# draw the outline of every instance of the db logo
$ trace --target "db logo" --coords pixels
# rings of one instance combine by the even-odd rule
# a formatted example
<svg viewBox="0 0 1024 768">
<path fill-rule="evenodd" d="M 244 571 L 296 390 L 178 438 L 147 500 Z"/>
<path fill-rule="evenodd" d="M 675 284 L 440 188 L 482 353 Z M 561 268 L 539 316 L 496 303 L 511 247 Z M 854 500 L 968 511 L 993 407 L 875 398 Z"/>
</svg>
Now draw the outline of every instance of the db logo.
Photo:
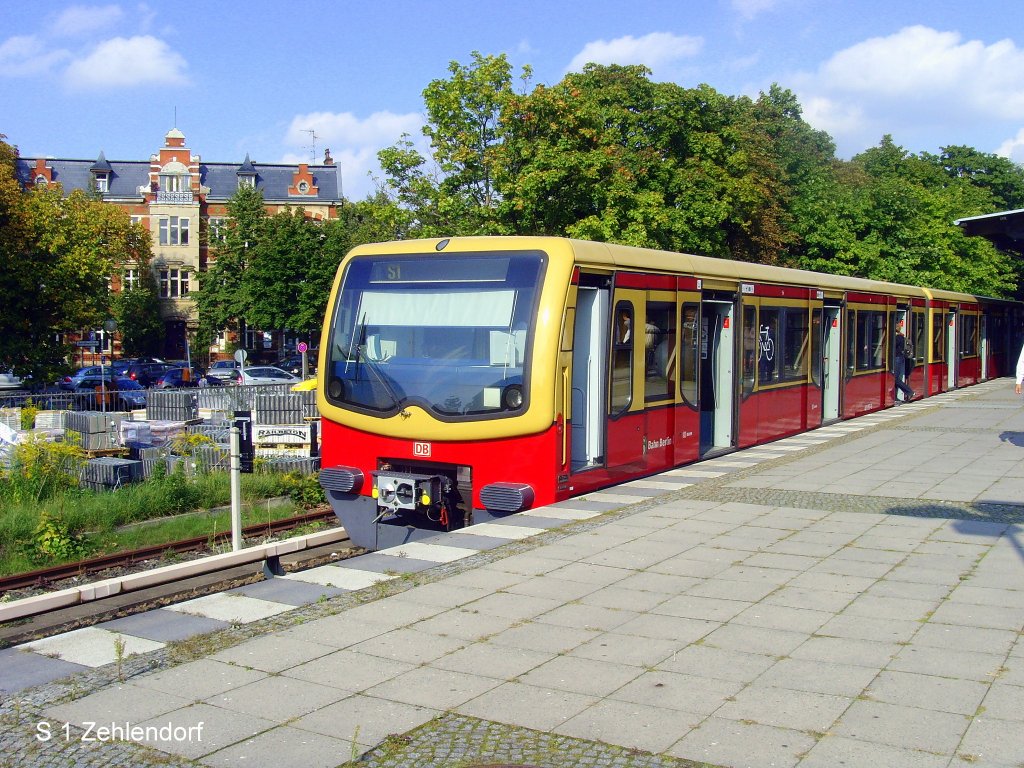
<svg viewBox="0 0 1024 768">
<path fill-rule="evenodd" d="M 431 443 L 427 442 L 414 442 L 413 447 L 413 455 L 417 457 L 431 457 Z"/>
</svg>

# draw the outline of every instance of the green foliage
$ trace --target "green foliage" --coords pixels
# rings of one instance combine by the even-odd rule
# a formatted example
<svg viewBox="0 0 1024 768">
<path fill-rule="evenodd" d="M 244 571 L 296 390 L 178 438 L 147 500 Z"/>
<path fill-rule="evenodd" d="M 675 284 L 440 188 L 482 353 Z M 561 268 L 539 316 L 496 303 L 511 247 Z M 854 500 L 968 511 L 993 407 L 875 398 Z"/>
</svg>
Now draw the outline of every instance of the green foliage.
<svg viewBox="0 0 1024 768">
<path fill-rule="evenodd" d="M 128 213 L 121 207 L 104 203 L 99 197 L 76 190 L 65 198 L 59 184 L 21 191 L 15 173 L 16 150 L 0 140 L 0 301 L 5 309 L 0 315 L 0 367 L 12 365 L 19 374 L 31 374 L 38 380 L 46 380 L 62 367 L 69 351 L 60 340 L 61 334 L 85 328 L 97 328 L 111 314 L 109 280 L 118 269 L 129 266 L 147 271 L 150 253 L 149 233 L 141 226 L 132 224 Z"/>
<path fill-rule="evenodd" d="M 45 513 L 40 516 L 39 522 L 28 541 L 24 545 L 25 554 L 32 563 L 41 565 L 84 558 L 90 549 L 83 536 L 72 532 L 67 522 L 59 517 Z"/>
<path fill-rule="evenodd" d="M 10 468 L 0 473 L 0 503 L 40 502 L 76 488 L 85 458 L 81 449 L 69 443 L 50 443 L 40 439 L 33 439 L 14 446 L 11 452 Z"/>
<path fill-rule="evenodd" d="M 325 491 L 319 483 L 317 475 L 310 475 L 293 472 L 281 475 L 280 478 L 291 500 L 298 505 L 308 509 L 323 504 L 327 502 Z"/>
<path fill-rule="evenodd" d="M 21 410 L 21 429 L 26 431 L 34 428 L 36 417 L 40 409 L 30 398 L 23 403 Z"/>
<path fill-rule="evenodd" d="M 157 355 L 163 347 L 165 326 L 160 314 L 160 303 L 156 283 L 150 270 L 146 267 L 140 271 L 144 278 L 134 286 L 116 293 L 112 298 L 112 314 L 118 325 L 118 330 L 124 355 L 129 357 L 150 356 Z"/>
</svg>

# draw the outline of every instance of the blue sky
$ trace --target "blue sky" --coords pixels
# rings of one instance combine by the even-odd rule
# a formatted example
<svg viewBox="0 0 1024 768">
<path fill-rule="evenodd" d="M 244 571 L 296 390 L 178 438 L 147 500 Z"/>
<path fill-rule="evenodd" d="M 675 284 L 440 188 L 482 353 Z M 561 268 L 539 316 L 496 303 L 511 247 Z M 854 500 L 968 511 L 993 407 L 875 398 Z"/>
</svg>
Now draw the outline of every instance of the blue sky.
<svg viewBox="0 0 1024 768">
<path fill-rule="evenodd" d="M 964 144 L 1024 161 L 1024 26 L 1015 0 L 920 0 L 588 0 L 584 2 L 467 0 L 392 0 L 319 2 L 312 0 L 193 1 L 91 4 L 38 0 L 0 1 L 0 132 L 27 157 L 95 158 L 102 149 L 110 160 L 149 159 L 175 124 L 186 135 L 188 148 L 208 162 L 241 162 L 247 152 L 256 162 L 320 161 L 326 147 L 343 168 L 345 195 L 359 199 L 371 190 L 376 151 L 407 133 L 419 139 L 423 116 L 422 92 L 431 80 L 447 77 L 448 62 L 470 63 L 471 53 L 506 54 L 515 67 L 532 66 L 534 83 L 553 84 L 586 62 L 647 64 L 656 80 L 692 86 L 705 82 L 726 95 L 755 95 L 775 82 L 797 93 L 809 123 L 832 134 L 842 158 L 877 144 L 886 132 L 907 150 L 937 152 L 943 145 Z"/>
</svg>

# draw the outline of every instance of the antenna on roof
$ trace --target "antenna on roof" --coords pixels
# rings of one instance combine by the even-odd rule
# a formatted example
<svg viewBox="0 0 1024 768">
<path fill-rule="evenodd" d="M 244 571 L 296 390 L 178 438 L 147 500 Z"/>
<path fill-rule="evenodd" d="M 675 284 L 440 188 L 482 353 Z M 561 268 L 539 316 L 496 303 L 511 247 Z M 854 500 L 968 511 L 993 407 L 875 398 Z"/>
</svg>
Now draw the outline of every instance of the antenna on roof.
<svg viewBox="0 0 1024 768">
<path fill-rule="evenodd" d="M 316 140 L 317 136 L 314 129 L 303 129 L 303 132 L 307 132 L 311 134 L 312 147 L 311 148 L 311 164 L 316 164 Z"/>
</svg>

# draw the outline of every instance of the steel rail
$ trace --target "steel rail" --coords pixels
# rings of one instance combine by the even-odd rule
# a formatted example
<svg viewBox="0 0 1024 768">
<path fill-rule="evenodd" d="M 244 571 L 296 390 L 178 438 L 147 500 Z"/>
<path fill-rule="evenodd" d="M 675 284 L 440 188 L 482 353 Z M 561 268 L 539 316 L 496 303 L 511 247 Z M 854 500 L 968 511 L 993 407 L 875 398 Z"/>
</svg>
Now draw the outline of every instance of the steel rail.
<svg viewBox="0 0 1024 768">
<path fill-rule="evenodd" d="M 228 530 L 208 535 L 111 554 L 0 578 L 0 594 L 13 590 L 35 587 L 44 587 L 58 581 L 157 558 L 168 552 L 181 553 L 202 550 L 216 543 L 231 540 L 232 532 Z M 242 530 L 243 538 L 261 535 L 271 535 L 307 524 L 336 518 L 332 510 L 312 512 L 290 518 L 245 526 Z"/>
</svg>

